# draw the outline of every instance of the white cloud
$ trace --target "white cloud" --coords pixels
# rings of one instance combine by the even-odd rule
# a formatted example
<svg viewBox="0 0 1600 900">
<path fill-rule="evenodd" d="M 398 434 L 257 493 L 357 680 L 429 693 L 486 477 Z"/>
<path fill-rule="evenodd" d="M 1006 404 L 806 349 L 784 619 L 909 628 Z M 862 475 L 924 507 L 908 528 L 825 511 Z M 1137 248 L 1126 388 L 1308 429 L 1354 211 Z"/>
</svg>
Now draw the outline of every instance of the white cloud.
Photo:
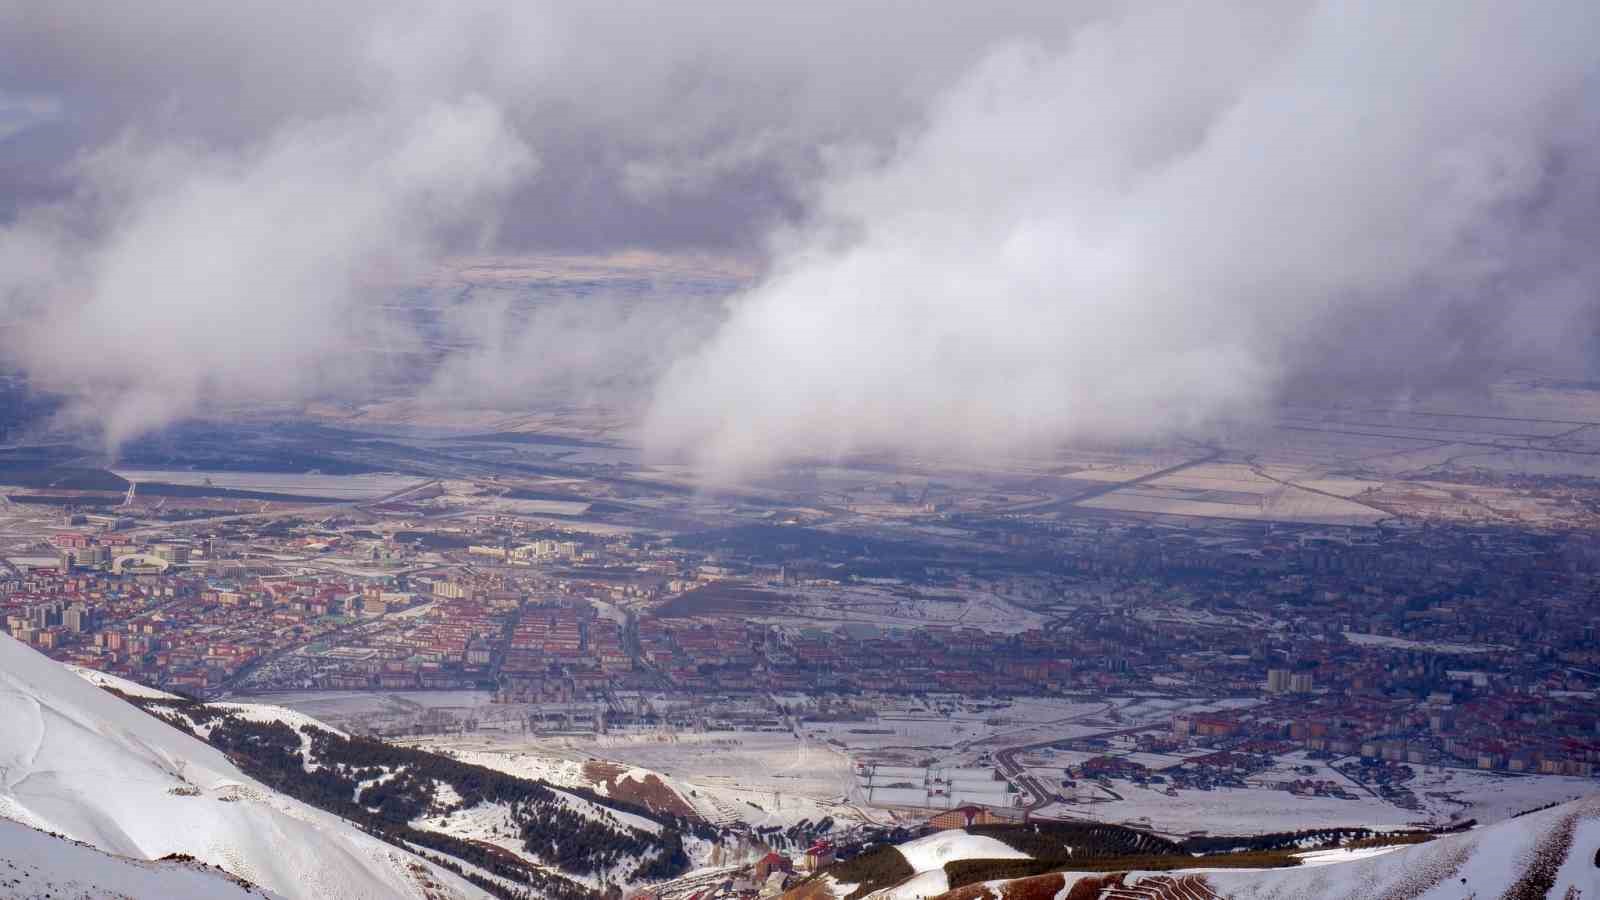
<svg viewBox="0 0 1600 900">
<path fill-rule="evenodd" d="M 1594 234 L 1592 202 L 1562 192 L 1596 183 L 1594 86 L 1600 57 L 1590 42 L 1600 11 L 1588 4 L 1551 5 L 1537 14 L 1498 4 L 1335 3 L 1309 8 L 1146 7 L 1083 30 L 1060 51 L 1020 43 L 994 52 L 941 100 L 886 164 L 833 174 L 819 208 L 822 224 L 781 248 L 770 279 L 734 303 L 727 325 L 705 348 L 675 365 L 661 386 L 649 425 L 658 449 L 697 454 L 711 471 L 869 449 L 984 452 L 1063 440 L 1139 440 L 1253 412 L 1298 378 L 1389 372 L 1394 386 L 1471 362 L 1568 355 L 1591 328 L 1597 274 L 1584 249 Z M 1448 332 L 1464 316 L 1467 335 Z"/>
</svg>

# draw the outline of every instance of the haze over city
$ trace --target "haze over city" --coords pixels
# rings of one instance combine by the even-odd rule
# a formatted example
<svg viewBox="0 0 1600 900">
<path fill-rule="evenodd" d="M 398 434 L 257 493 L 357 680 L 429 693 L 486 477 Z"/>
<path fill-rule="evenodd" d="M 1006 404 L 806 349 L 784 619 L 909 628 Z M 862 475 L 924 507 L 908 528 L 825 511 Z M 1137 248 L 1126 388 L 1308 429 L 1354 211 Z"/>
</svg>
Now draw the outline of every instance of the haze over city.
<svg viewBox="0 0 1600 900">
<path fill-rule="evenodd" d="M 0 898 L 64 895 L 692 900 L 1600 896 L 1600 376 L 1600 4 L 1393 2 L 680 2 L 0 0 L 0 861 Z"/>
</svg>

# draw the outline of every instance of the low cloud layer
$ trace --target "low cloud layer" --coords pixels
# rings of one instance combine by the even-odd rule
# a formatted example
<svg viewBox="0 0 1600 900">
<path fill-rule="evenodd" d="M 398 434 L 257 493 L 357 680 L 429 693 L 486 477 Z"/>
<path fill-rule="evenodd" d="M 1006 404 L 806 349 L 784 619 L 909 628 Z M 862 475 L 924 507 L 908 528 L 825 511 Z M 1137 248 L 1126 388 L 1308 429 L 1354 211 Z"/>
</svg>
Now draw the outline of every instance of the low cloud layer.
<svg viewBox="0 0 1600 900">
<path fill-rule="evenodd" d="M 1124 3 L 868 4 L 627 3 L 148 3 L 108 10 L 102 4 L 0 0 L 0 298 L 9 326 L 0 346 L 5 362 L 79 398 L 71 413 L 117 442 L 180 417 L 233 404 L 369 396 L 397 351 L 447 345 L 424 399 L 511 409 L 560 397 L 639 411 L 650 449 L 730 473 L 801 457 L 868 451 L 985 453 L 1073 440 L 1145 440 L 1261 412 L 1292 391 L 1322 398 L 1467 383 L 1521 362 L 1585 369 L 1594 349 L 1600 196 L 1600 9 L 1589 3 L 1264 3 L 1219 7 Z M 448 306 L 433 332 L 382 312 L 404 284 L 455 252 L 617 252 L 744 254 L 764 276 L 722 305 L 694 296 L 509 297 L 485 291 Z"/>
<path fill-rule="evenodd" d="M 235 155 L 127 138 L 84 159 L 73 201 L 30 212 L 3 241 L 8 250 L 7 285 L 14 296 L 11 354 L 37 383 L 76 395 L 74 414 L 100 430 L 111 447 L 151 427 L 197 412 L 211 400 L 230 404 L 317 396 L 330 390 L 354 390 L 371 374 L 372 344 L 406 346 L 414 337 L 363 313 L 393 280 L 435 250 L 439 230 L 471 225 L 478 207 L 531 169 L 532 159 L 491 106 L 470 99 L 406 114 L 330 118 L 281 132 L 261 145 Z"/>
<path fill-rule="evenodd" d="M 604 408 L 632 420 L 645 414 L 653 386 L 673 363 L 698 349 L 715 333 L 723 318 L 720 304 L 702 298 L 675 294 L 641 297 L 605 293 L 580 297 L 564 297 L 528 304 L 525 298 L 478 298 L 447 311 L 441 329 L 457 346 L 431 374 L 420 398 L 427 407 L 462 406 L 513 411 L 531 409 Z"/>
<path fill-rule="evenodd" d="M 1311 9 L 1222 16 L 1207 6 L 1138 10 L 1083 29 L 1059 51 L 1022 41 L 995 51 L 933 106 L 926 126 L 909 133 L 886 163 L 834 172 L 818 204 L 820 225 L 790 238 L 778 253 L 770 280 L 734 303 L 729 322 L 712 342 L 676 365 L 662 385 L 651 425 L 658 446 L 699 455 L 712 469 L 749 467 L 796 455 L 887 450 L 985 452 L 1064 441 L 1144 439 L 1260 411 L 1296 384 L 1357 380 L 1396 392 L 1517 362 L 1572 363 L 1591 351 L 1600 276 L 1592 250 L 1600 204 L 1600 53 L 1588 38 L 1600 28 L 1600 9 L 1590 5 L 1328 3 Z"/>
<path fill-rule="evenodd" d="M 758 255 L 769 227 L 802 219 L 829 145 L 883 144 L 993 41 L 1022 29 L 1065 35 L 1086 13 L 1049 12 L 1030 0 L 928 18 L 907 2 L 825 2 L 762 10 L 729 0 L 708 0 L 691 9 L 637 1 L 612 4 L 251 0 L 219 5 L 160 0 L 123 7 L 69 0 L 0 0 L 0 309 L 8 328 L 0 353 L 40 384 L 75 397 L 68 416 L 104 433 L 108 445 L 185 416 L 270 400 L 361 399 L 390 378 L 383 364 L 440 337 L 386 311 L 408 277 L 430 271 L 449 254 L 487 250 L 609 252 L 629 248 Z M 663 338 L 700 333 L 676 320 L 707 315 L 699 304 L 672 311 L 598 305 L 581 313 L 570 305 L 496 327 L 497 308 L 450 312 L 466 356 L 446 360 L 428 396 L 444 402 L 512 403 L 514 391 L 567 385 L 587 391 L 643 384 L 684 346 Z M 635 334 L 644 344 L 622 357 L 618 350 Z M 649 394 L 641 386 L 627 402 L 636 409 Z"/>
</svg>

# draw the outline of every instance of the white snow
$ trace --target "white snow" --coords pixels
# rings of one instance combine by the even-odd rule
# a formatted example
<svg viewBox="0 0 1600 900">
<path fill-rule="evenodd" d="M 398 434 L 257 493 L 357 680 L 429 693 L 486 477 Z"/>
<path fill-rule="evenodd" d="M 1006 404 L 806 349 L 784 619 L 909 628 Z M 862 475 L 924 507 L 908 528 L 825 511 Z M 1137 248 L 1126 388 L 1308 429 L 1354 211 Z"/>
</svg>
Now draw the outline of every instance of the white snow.
<svg viewBox="0 0 1600 900">
<path fill-rule="evenodd" d="M 465 763 L 484 767 L 522 778 L 543 781 L 554 786 L 573 787 L 590 787 L 590 783 L 583 775 L 583 763 L 572 760 L 520 751 L 505 751 L 458 749 L 445 741 L 418 741 L 410 742 L 419 748 L 450 757 Z"/>
<path fill-rule="evenodd" d="M 68 669 L 91 683 L 103 688 L 109 688 L 130 696 L 152 699 L 173 700 L 181 699 L 176 695 L 165 692 L 107 673 L 85 667 L 68 664 Z"/>
<path fill-rule="evenodd" d="M 344 737 L 348 737 L 347 733 L 312 717 L 281 706 L 248 703 L 219 702 L 207 704 L 215 708 L 225 710 L 247 721 L 261 723 L 277 721 L 287 725 L 298 732 L 302 726 L 311 726 Z"/>
<path fill-rule="evenodd" d="M 480 897 L 483 892 L 453 875 L 367 835 L 337 817 L 277 794 L 237 770 L 222 753 L 125 703 L 9 637 L 0 637 L 0 772 L 0 812 L 120 855 L 148 859 L 182 852 L 292 898 L 422 898 L 428 890 L 440 897 Z"/>
<path fill-rule="evenodd" d="M 1385 846 L 1356 848 L 1351 849 L 1345 848 L 1310 851 L 1294 854 L 1300 861 L 1300 865 L 1310 867 L 1346 863 L 1403 849 L 1407 845 L 1397 844 Z"/>
<path fill-rule="evenodd" d="M 969 834 L 963 830 L 953 829 L 936 833 L 896 846 L 914 870 L 919 873 L 942 869 L 946 862 L 969 859 L 1031 859 L 1029 855 L 1013 848 L 992 837 Z"/>
<path fill-rule="evenodd" d="M 948 876 L 941 868 L 920 873 L 893 887 L 878 890 L 867 895 L 867 900 L 922 900 L 940 895 L 950 890 Z"/>
<path fill-rule="evenodd" d="M 143 861 L 112 855 L 83 844 L 49 835 L 14 822 L 0 820 L 0 900 L 47 897 L 158 898 L 165 900 L 262 900 L 281 896 L 241 884 L 219 871 L 195 864 L 173 861 Z"/>
</svg>

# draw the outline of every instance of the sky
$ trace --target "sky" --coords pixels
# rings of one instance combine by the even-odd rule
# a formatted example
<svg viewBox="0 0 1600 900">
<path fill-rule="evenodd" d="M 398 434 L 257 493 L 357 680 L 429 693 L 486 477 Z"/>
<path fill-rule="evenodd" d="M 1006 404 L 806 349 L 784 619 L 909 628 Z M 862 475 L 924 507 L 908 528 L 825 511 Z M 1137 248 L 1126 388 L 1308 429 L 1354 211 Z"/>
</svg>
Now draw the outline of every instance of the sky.
<svg viewBox="0 0 1600 900">
<path fill-rule="evenodd" d="M 1471 387 L 1516 366 L 1593 372 L 1600 182 L 1600 7 L 1588 2 L 1276 2 L 1213 4 L 1086 2 L 541 3 L 480 0 L 96 4 L 77 0 L 0 0 L 0 362 L 72 397 L 65 420 L 118 443 L 176 420 L 231 406 L 336 397 L 358 401 L 394 379 L 385 363 L 438 338 L 383 310 L 402 286 L 463 255 L 651 253 L 735 257 L 755 273 L 725 296 L 565 297 L 515 317 L 498 294 L 447 316 L 448 352 L 422 393 L 438 402 L 511 409 L 550 392 L 624 391 L 650 451 L 729 472 L 862 452 L 986 454 L 1080 442 L 1145 442 L 1265 414 L 1287 398 L 1404 397 Z"/>
</svg>

